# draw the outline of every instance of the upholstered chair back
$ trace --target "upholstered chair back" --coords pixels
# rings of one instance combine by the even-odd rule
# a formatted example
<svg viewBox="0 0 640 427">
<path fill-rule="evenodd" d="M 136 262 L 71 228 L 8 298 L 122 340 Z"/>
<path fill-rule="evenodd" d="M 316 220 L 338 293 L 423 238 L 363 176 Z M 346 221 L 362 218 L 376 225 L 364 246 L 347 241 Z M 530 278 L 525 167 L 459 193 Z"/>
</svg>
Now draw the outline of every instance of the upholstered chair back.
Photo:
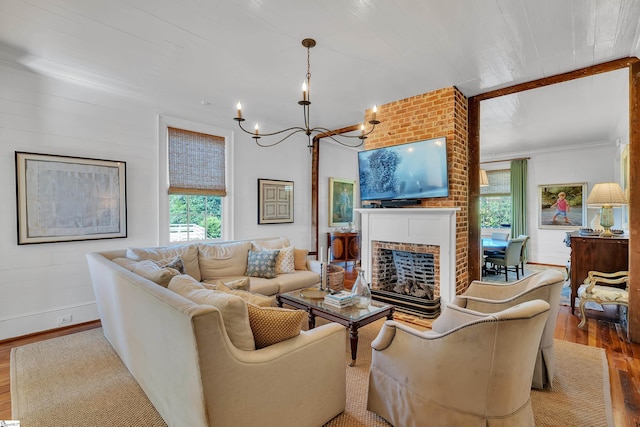
<svg viewBox="0 0 640 427">
<path fill-rule="evenodd" d="M 493 314 L 482 314 L 452 305 L 447 305 L 431 331 L 422 332 L 395 321 L 387 321 L 372 345 L 373 350 L 368 393 L 368 409 L 382 417 L 395 426 L 504 426 L 508 425 L 535 426 L 530 400 L 530 386 L 540 338 L 548 316 L 549 305 L 541 300 L 525 302 Z"/>
<path fill-rule="evenodd" d="M 550 304 L 550 313 L 541 338 L 539 353 L 533 380 L 532 387 L 540 389 L 553 384 L 554 356 L 553 337 L 559 308 L 562 289 L 564 282 L 564 275 L 559 270 L 549 269 L 544 271 L 530 275 L 516 282 L 504 284 L 476 281 L 472 282 L 467 290 L 461 295 L 456 296 L 453 304 L 467 309 L 484 313 L 493 313 L 529 300 L 541 299 Z"/>
</svg>

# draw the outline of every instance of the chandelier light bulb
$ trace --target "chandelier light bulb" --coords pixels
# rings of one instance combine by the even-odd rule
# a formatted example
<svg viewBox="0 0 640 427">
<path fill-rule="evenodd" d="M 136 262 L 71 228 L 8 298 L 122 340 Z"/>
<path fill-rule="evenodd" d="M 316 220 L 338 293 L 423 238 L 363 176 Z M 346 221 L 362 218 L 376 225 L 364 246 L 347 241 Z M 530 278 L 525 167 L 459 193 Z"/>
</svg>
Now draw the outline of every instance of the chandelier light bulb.
<svg viewBox="0 0 640 427">
<path fill-rule="evenodd" d="M 238 102 L 237 105 L 237 116 L 238 118 L 242 118 L 242 116 L 241 107 L 242 107 L 240 102 Z"/>
<path fill-rule="evenodd" d="M 307 99 L 307 91 L 308 89 L 306 81 L 303 81 L 302 87 L 303 95 L 303 101 L 306 101 Z"/>
<path fill-rule="evenodd" d="M 377 105 L 374 105 L 373 108 L 372 120 L 376 120 L 377 109 Z"/>
<path fill-rule="evenodd" d="M 259 128 L 258 123 L 256 123 L 255 128 L 255 134 L 258 135 L 259 133 Z"/>
</svg>

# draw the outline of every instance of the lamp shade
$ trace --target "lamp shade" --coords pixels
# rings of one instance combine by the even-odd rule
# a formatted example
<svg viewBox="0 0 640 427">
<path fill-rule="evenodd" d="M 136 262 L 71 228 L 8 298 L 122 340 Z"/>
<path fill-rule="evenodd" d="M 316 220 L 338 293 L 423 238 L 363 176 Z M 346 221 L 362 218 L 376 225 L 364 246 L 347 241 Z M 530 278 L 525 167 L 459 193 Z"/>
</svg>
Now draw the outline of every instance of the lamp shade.
<svg viewBox="0 0 640 427">
<path fill-rule="evenodd" d="M 627 204 L 627 200 L 619 184 L 614 182 L 607 182 L 603 183 L 596 183 L 587 199 L 587 205 L 592 207 L 613 206 L 621 206 Z"/>
<path fill-rule="evenodd" d="M 487 174 L 485 170 L 481 169 L 480 170 L 480 187 L 484 187 L 489 186 L 489 182 Z"/>
</svg>

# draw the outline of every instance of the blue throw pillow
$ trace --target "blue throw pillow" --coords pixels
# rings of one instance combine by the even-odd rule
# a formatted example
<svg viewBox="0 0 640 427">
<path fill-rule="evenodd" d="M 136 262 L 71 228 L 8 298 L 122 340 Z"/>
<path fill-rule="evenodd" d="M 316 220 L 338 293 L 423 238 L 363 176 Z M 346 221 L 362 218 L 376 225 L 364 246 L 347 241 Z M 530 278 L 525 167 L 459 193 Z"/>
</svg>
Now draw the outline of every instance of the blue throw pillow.
<svg viewBox="0 0 640 427">
<path fill-rule="evenodd" d="M 248 256 L 248 261 L 246 275 L 250 277 L 257 277 L 269 279 L 276 277 L 276 260 L 280 250 L 263 250 L 261 251 L 249 251 Z"/>
</svg>

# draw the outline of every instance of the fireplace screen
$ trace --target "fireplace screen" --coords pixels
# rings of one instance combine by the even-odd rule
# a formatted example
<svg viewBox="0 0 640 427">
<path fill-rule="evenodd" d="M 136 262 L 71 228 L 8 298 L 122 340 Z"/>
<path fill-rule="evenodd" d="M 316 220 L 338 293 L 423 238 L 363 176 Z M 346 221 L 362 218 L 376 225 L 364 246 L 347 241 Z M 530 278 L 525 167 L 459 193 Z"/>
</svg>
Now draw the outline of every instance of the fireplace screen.
<svg viewBox="0 0 640 427">
<path fill-rule="evenodd" d="M 396 250 L 380 249 L 378 260 L 378 267 L 377 282 L 379 290 L 391 291 L 403 295 L 409 295 L 414 297 L 428 299 L 432 300 L 434 298 L 435 276 L 435 264 L 433 254 L 408 252 Z"/>
</svg>

